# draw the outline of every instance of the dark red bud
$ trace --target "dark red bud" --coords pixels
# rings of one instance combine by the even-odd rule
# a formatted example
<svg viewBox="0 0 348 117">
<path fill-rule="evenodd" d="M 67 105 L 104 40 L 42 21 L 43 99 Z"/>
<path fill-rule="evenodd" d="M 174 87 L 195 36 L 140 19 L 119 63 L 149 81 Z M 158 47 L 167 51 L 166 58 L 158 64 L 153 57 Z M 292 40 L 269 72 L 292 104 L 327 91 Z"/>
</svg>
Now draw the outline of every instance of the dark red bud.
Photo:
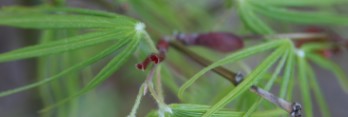
<svg viewBox="0 0 348 117">
<path fill-rule="evenodd" d="M 136 64 L 136 68 L 143 71 L 147 68 L 148 64 L 152 61 L 151 60 L 148 56 L 142 63 Z"/>
<path fill-rule="evenodd" d="M 146 67 L 145 67 L 143 63 L 138 63 L 140 64 L 136 64 L 136 68 L 140 70 L 144 71 Z"/>
<path fill-rule="evenodd" d="M 154 54 L 150 55 L 150 57 L 151 61 L 155 63 L 156 64 L 157 64 L 164 60 L 165 57 L 164 54 Z"/>
<path fill-rule="evenodd" d="M 143 70 L 144 71 L 147 67 L 148 65 L 151 61 L 155 63 L 156 64 L 157 64 L 163 61 L 165 57 L 165 55 L 169 47 L 169 43 L 166 40 L 162 39 L 158 41 L 157 46 L 158 51 L 159 49 L 159 54 L 152 54 L 147 57 L 142 63 L 136 64 L 136 66 L 139 70 Z"/>
<path fill-rule="evenodd" d="M 211 32 L 213 33 L 194 34 L 190 35 L 186 35 L 180 34 L 182 35 L 177 36 L 178 40 L 179 40 L 188 45 L 197 45 L 207 47 L 214 50 L 222 52 L 232 52 L 237 50 L 243 48 L 244 44 L 241 38 L 237 36 L 230 33 L 218 32 Z"/>
</svg>

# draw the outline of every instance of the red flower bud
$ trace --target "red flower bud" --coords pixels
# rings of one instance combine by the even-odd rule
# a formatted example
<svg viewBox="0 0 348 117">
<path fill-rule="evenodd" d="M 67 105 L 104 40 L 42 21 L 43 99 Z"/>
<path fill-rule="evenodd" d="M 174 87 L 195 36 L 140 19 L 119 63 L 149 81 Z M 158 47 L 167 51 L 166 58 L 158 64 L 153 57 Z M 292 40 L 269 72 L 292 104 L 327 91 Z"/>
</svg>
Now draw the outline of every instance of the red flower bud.
<svg viewBox="0 0 348 117">
<path fill-rule="evenodd" d="M 142 63 L 136 64 L 136 67 L 140 70 L 144 71 L 150 62 L 154 62 L 154 64 L 157 64 L 161 62 L 165 59 L 165 55 L 168 49 L 169 45 L 169 43 L 165 40 L 161 39 L 157 44 L 157 48 L 159 52 L 158 54 L 156 53 L 155 55 L 155 53 L 148 56 Z"/>
<path fill-rule="evenodd" d="M 237 50 L 243 48 L 244 44 L 241 38 L 237 36 L 230 33 L 217 32 L 213 32 L 211 33 L 195 34 L 187 35 L 181 34 L 176 37 L 176 38 L 184 43 L 184 44 L 189 45 L 197 45 L 207 47 L 214 50 L 222 52 L 232 52 Z"/>
<path fill-rule="evenodd" d="M 148 56 L 142 63 L 136 64 L 136 68 L 143 71 L 147 68 L 148 64 L 152 61 L 151 60 Z"/>
<path fill-rule="evenodd" d="M 154 54 L 150 55 L 150 57 L 151 61 L 155 63 L 156 64 L 157 64 L 164 60 L 165 56 L 164 53 L 162 54 Z"/>
</svg>

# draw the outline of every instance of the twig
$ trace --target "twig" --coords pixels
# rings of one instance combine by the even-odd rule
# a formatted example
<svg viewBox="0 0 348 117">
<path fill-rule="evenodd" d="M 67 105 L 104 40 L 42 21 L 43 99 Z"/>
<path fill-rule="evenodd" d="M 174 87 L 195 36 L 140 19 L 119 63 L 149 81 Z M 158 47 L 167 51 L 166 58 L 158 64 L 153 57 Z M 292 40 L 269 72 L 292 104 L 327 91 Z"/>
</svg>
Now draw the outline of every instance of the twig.
<svg viewBox="0 0 348 117">
<path fill-rule="evenodd" d="M 300 104 L 296 102 L 291 103 L 283 99 L 278 97 L 267 91 L 257 87 L 257 86 L 254 85 L 249 89 L 253 92 L 274 104 L 278 106 L 286 111 L 293 117 L 301 117 L 301 110 L 302 108 Z M 184 54 L 203 66 L 208 66 L 213 63 L 212 62 L 206 59 L 187 49 L 186 48 L 184 45 L 179 42 L 175 41 L 171 41 L 173 42 L 170 42 L 170 46 L 174 47 L 175 49 Z M 243 75 L 239 73 L 235 73 L 228 70 L 222 67 L 217 67 L 212 70 L 224 78 L 228 80 L 234 85 L 236 86 L 243 81 L 244 77 Z"/>
<path fill-rule="evenodd" d="M 283 34 L 264 35 L 254 35 L 244 36 L 241 38 L 246 39 L 279 39 L 283 38 L 290 39 L 295 39 L 293 40 L 299 39 L 303 40 L 304 39 L 316 39 L 321 38 L 321 39 L 325 38 L 329 38 L 329 35 L 324 33 L 285 33 Z"/>
</svg>

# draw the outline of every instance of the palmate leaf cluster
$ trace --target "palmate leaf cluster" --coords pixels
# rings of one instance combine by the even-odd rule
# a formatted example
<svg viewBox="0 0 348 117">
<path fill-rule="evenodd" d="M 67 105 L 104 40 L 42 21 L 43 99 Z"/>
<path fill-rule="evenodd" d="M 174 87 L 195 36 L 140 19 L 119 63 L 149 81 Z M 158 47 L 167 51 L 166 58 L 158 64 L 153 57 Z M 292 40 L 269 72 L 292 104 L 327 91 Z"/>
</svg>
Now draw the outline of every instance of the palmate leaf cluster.
<svg viewBox="0 0 348 117">
<path fill-rule="evenodd" d="M 0 25 L 28 29 L 37 29 L 42 31 L 42 36 L 39 44 L 14 50 L 0 54 L 0 63 L 31 58 L 38 58 L 39 78 L 37 82 L 13 89 L 0 92 L 1 97 L 38 87 L 44 103 L 44 113 L 56 108 L 59 116 L 78 116 L 75 110 L 79 108 L 78 97 L 94 89 L 114 73 L 134 55 L 154 52 L 153 47 L 154 43 L 150 40 L 141 22 L 127 16 L 101 11 L 66 7 L 39 6 L 35 7 L 10 7 L 2 8 L 0 12 Z M 326 43 L 312 43 L 306 44 L 299 48 L 295 47 L 292 38 L 269 38 L 256 45 L 249 46 L 237 52 L 228 54 L 222 58 L 210 58 L 216 61 L 209 66 L 202 69 L 198 72 L 193 69 L 185 69 L 186 74 L 194 75 L 186 79 L 179 79 L 182 85 L 178 85 L 178 79 L 172 64 L 177 64 L 184 69 L 192 66 L 184 57 L 173 50 L 168 53 L 168 57 L 162 66 L 160 72 L 164 86 L 168 87 L 173 93 L 177 93 L 180 100 L 177 104 L 168 104 L 172 111 L 165 113 L 165 116 L 186 117 L 214 116 L 219 117 L 244 116 L 280 116 L 289 114 L 283 110 L 255 95 L 247 91 L 254 84 L 269 91 L 274 85 L 280 86 L 278 96 L 290 101 L 295 101 L 293 95 L 296 84 L 300 89 L 304 116 L 313 116 L 313 97 L 319 106 L 321 115 L 326 117 L 331 115 L 320 87 L 310 62 L 328 70 L 335 75 L 343 90 L 348 93 L 348 79 L 343 70 L 331 60 L 317 54 L 318 50 L 330 48 L 333 46 Z M 320 26 L 343 27 L 347 26 L 348 15 L 336 13 L 331 7 L 348 3 L 344 0 L 291 0 L 287 1 L 277 0 L 226 0 L 224 4 L 227 4 L 223 11 L 236 11 L 241 22 L 240 32 L 265 35 L 281 33 L 269 22 L 273 21 L 285 26 L 298 25 L 315 25 Z M 175 30 L 184 31 L 196 31 L 200 32 L 211 31 L 215 24 L 214 17 L 203 10 L 203 3 L 209 4 L 209 1 L 203 1 L 199 3 L 186 6 L 190 1 L 179 0 L 175 1 L 154 0 L 150 1 L 138 0 L 121 1 L 120 3 L 130 5 L 131 11 L 141 20 L 147 24 L 150 34 L 157 35 L 166 35 Z M 244 60 L 262 54 L 268 54 L 256 67 L 251 69 L 242 83 L 235 87 L 218 80 L 214 82 L 205 82 L 198 78 L 211 77 L 220 77 L 207 74 L 213 68 L 234 63 L 243 63 Z M 113 58 L 95 75 L 89 73 L 93 71 L 91 66 L 107 57 Z M 80 87 L 79 73 L 81 72 L 90 77 L 82 87 Z M 60 82 L 54 81 L 61 81 L 68 85 L 66 92 L 62 91 L 59 86 Z M 198 53 L 208 53 L 202 56 L 215 56 L 215 53 L 197 49 Z M 214 85 L 209 83 L 219 83 L 218 92 L 210 87 Z M 152 111 L 147 116 L 158 116 L 157 111 Z M 88 54 L 95 48 L 101 49 L 93 54 Z M 187 13 L 173 8 L 178 5 Z M 50 90 L 54 92 L 54 98 L 48 94 Z M 50 114 L 43 114 L 43 116 L 50 116 Z M 224 29 L 230 31 L 231 27 Z M 144 52 L 144 48 L 150 48 Z M 68 107 L 62 109 L 62 105 Z M 310 95 L 313 91 L 314 96 Z M 60 62 L 65 64 L 56 64 Z"/>
<path fill-rule="evenodd" d="M 46 110 L 66 102 L 84 94 L 93 89 L 118 70 L 123 63 L 127 61 L 137 48 L 143 36 L 146 32 L 144 30 L 144 24 L 133 19 L 119 15 L 110 13 L 76 8 L 57 8 L 46 6 L 41 6 L 33 8 L 17 7 L 10 7 L 2 9 L 1 13 L 1 25 L 23 28 L 38 29 L 44 30 L 41 43 L 33 46 L 17 49 L 0 55 L 1 61 L 2 62 L 31 58 L 36 57 L 40 57 L 39 62 L 42 72 L 40 75 L 44 78 L 37 82 L 17 88 L 4 91 L 0 93 L 1 97 L 43 85 L 59 79 L 68 77 L 72 79 L 67 79 L 68 86 L 71 86 L 68 96 L 63 97 L 52 104 L 48 103 Z M 87 68 L 97 62 L 108 56 L 113 56 L 113 58 L 100 70 L 98 74 L 88 81 L 84 87 L 80 90 L 78 87 L 80 81 L 76 77 L 71 75 L 77 73 L 83 69 Z M 77 57 L 73 55 L 76 50 L 95 46 L 99 44 L 105 45 L 105 43 L 113 43 L 96 54 L 81 61 L 77 59 L 73 60 L 65 60 Z M 63 60 L 66 64 L 64 70 L 47 76 L 47 72 L 53 72 L 48 70 L 52 67 L 60 67 L 57 65 L 55 66 L 51 64 L 54 60 L 50 59 L 51 55 L 59 55 L 63 53 Z M 54 40 L 59 33 L 76 33 L 75 35 L 61 38 L 63 39 Z M 62 60 L 58 56 L 53 58 L 60 61 Z M 50 96 L 49 95 L 46 91 L 46 96 Z M 78 30 L 76 31 L 69 31 L 71 30 Z"/>
</svg>

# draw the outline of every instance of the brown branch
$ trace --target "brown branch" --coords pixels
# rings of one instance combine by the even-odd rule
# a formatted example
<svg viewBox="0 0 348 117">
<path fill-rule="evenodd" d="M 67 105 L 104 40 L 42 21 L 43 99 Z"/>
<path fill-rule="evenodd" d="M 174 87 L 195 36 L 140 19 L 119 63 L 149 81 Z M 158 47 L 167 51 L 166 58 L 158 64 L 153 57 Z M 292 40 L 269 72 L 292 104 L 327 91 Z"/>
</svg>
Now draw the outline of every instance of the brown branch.
<svg viewBox="0 0 348 117">
<path fill-rule="evenodd" d="M 292 117 L 300 117 L 301 115 L 301 110 L 302 108 L 300 104 L 295 102 L 293 103 L 287 101 L 283 99 L 278 97 L 267 91 L 257 87 L 258 86 L 253 85 L 250 89 L 250 90 L 260 96 L 283 109 L 289 113 Z M 205 67 L 213 63 L 212 62 L 206 59 L 187 49 L 184 45 L 179 42 L 175 41 L 171 42 L 170 41 L 170 46 L 171 46 L 177 50 L 195 61 Z M 229 80 L 232 84 L 236 86 L 243 80 L 244 76 L 241 74 L 233 72 L 228 70 L 223 67 L 217 67 L 212 70 L 227 80 Z"/>
<path fill-rule="evenodd" d="M 329 35 L 324 33 L 285 33 L 281 34 L 265 35 L 252 35 L 242 36 L 243 39 L 282 39 L 280 38 L 293 39 L 297 40 L 299 39 L 303 40 L 308 39 L 322 39 L 329 38 Z"/>
</svg>

